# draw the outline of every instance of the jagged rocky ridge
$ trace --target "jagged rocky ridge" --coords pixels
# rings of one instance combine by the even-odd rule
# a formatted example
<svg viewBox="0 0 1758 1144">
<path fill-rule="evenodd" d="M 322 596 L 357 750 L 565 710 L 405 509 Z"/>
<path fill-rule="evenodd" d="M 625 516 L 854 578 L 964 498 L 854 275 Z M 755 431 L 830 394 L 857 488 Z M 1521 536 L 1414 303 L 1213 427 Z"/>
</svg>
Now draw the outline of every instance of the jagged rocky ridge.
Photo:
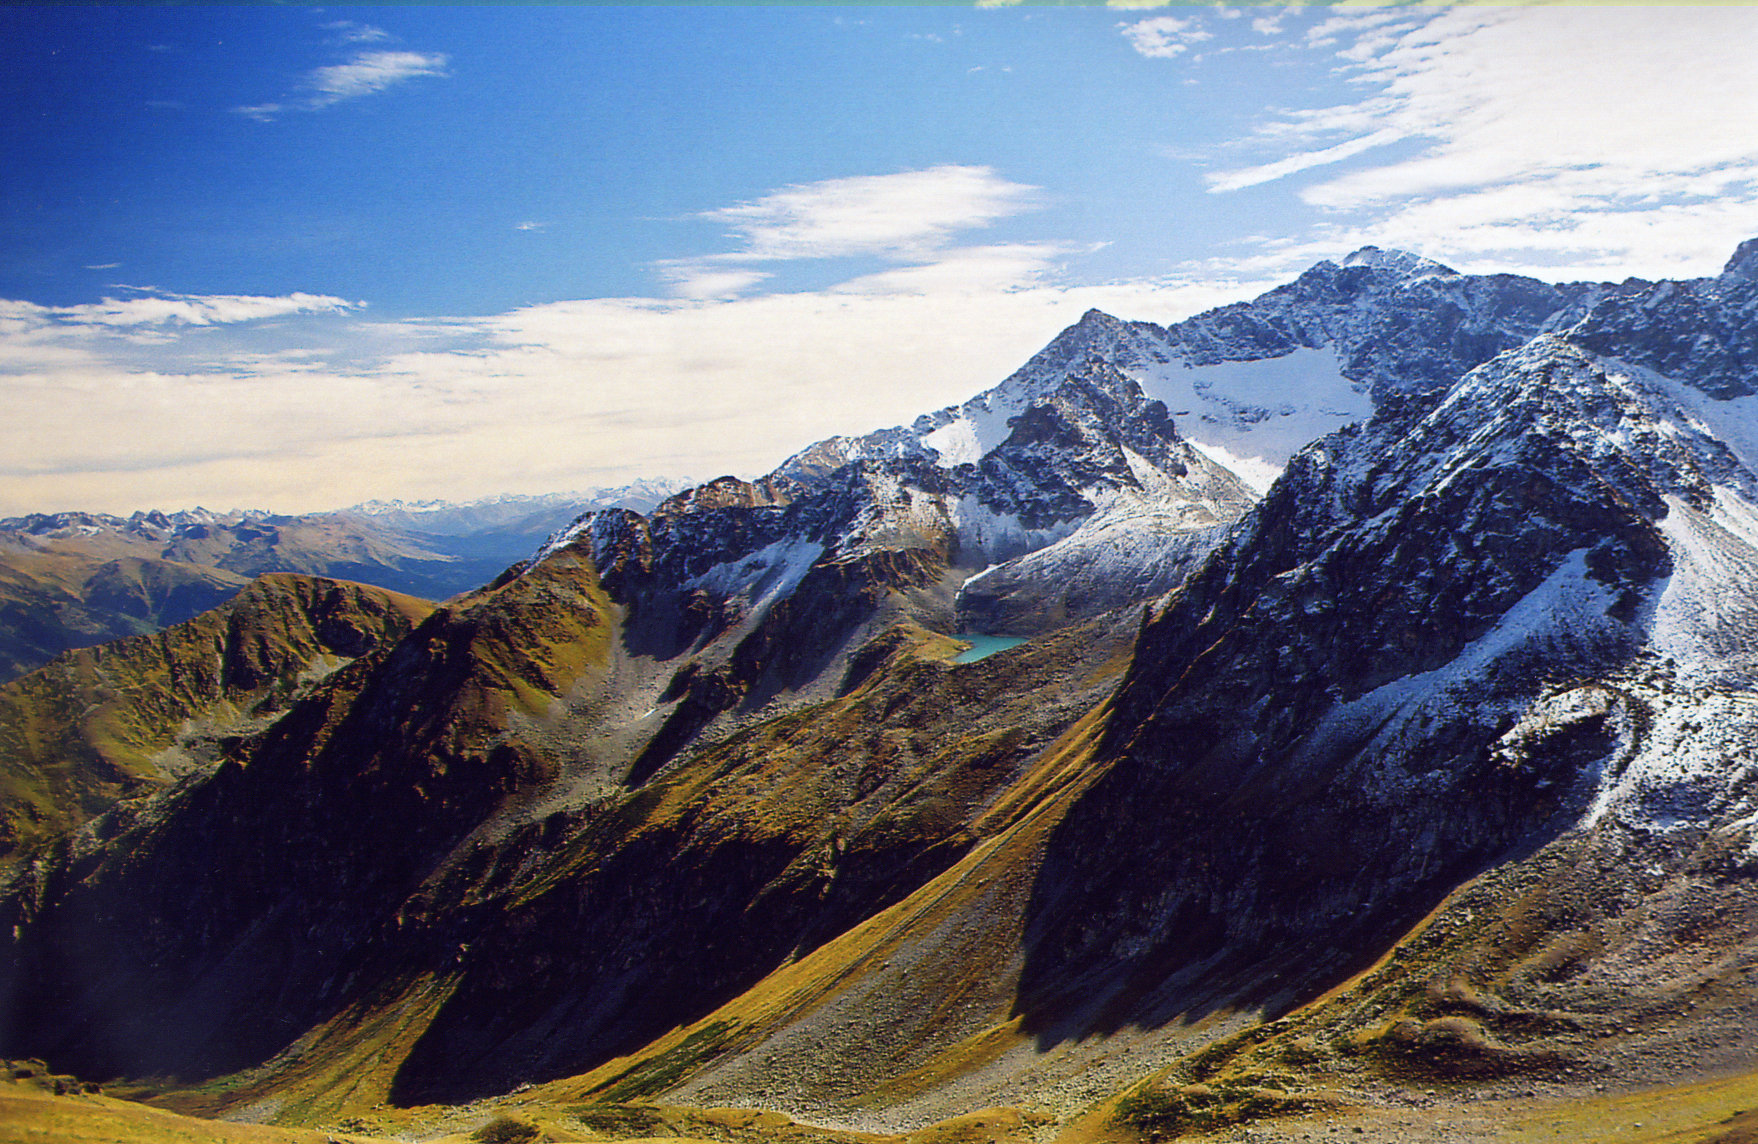
<svg viewBox="0 0 1758 1144">
<path fill-rule="evenodd" d="M 852 449 L 835 440 L 814 446 L 755 483 L 730 477 L 678 494 L 646 516 L 627 511 L 588 514 L 544 545 L 534 565 L 573 545 L 587 548 L 613 599 L 628 609 L 625 642 L 630 651 L 675 665 L 650 704 L 665 715 L 664 725 L 633 762 L 636 776 L 648 775 L 701 733 L 770 707 L 831 695 L 846 671 L 851 652 L 901 618 L 954 632 L 981 614 L 989 628 L 1043 630 L 1144 600 L 1168 589 L 1254 499 L 1236 477 L 1182 440 L 1167 409 L 1107 362 L 1095 360 L 1040 389 L 996 430 L 997 440 L 980 455 L 951 465 L 927 443 L 933 434 L 881 433 L 888 445 Z M 1036 555 L 1098 519 L 1151 520 L 1162 542 L 1139 577 L 1111 576 L 1102 568 L 1080 585 L 1040 576 L 1008 600 L 1002 593 L 968 599 L 975 574 L 1024 566 L 1019 558 Z M 1059 586 L 1056 604 L 1039 609 L 1037 598 Z"/>
<path fill-rule="evenodd" d="M 1139 628 L 1135 610 L 1072 626 L 980 665 L 949 666 L 950 642 L 905 621 L 949 617 L 967 534 L 947 506 L 973 499 L 994 519 L 1092 521 L 1103 508 L 1083 490 L 1136 473 L 1124 447 L 1170 473 L 1174 443 L 1142 384 L 1104 361 L 1076 361 L 1039 412 L 1015 415 L 993 465 L 913 452 L 782 470 L 761 482 L 716 481 L 645 515 L 598 514 L 547 546 L 532 566 L 437 612 L 396 645 L 361 657 L 205 774 L 66 837 L 7 886 L 6 1051 L 42 1053 L 76 1071 L 230 1077 L 202 1107 L 315 1117 L 380 1101 L 462 1100 L 537 1082 L 552 1099 L 666 1099 L 914 1123 L 997 1103 L 1068 1117 L 1115 1096 L 1115 1131 L 1165 1132 L 1193 1107 L 1273 1106 L 1288 1086 L 1399 1083 L 1410 1076 L 1567 1078 L 1616 1038 L 1626 1079 L 1657 1075 L 1628 1035 L 1650 979 L 1712 997 L 1753 936 L 1695 911 L 1744 903 L 1755 878 L 1751 573 L 1758 560 L 1747 346 L 1757 290 L 1745 248 L 1717 280 L 1558 291 L 1491 332 L 1513 343 L 1437 385 L 1405 338 L 1434 316 L 1422 299 L 1494 298 L 1494 290 L 1388 254 L 1314 272 L 1324 282 L 1394 273 L 1412 308 L 1369 323 L 1372 418 L 1311 445 Z M 1374 961 L 1438 905 L 1440 920 L 1403 946 L 1438 986 L 1393 963 L 1316 1008 L 1298 1008 Z M 1156 1071 L 1202 1081 L 1251 1056 L 1281 1087 L 1165 1091 Z M 1693 919 L 1713 932 L 1718 956 L 1683 962 L 1653 932 L 1685 934 Z M 1732 999 L 1700 1018 L 1731 1058 L 1745 1045 Z M 774 719 L 750 703 L 791 689 L 829 698 Z M 717 744 L 690 738 L 743 704 L 748 726 Z M 1283 1012 L 1315 1042 L 1270 1055 Z M 1519 891 L 1472 896 L 1477 876 Z"/>
<path fill-rule="evenodd" d="M 961 630 L 1035 633 L 1168 592 L 1201 559 L 1252 497 L 1218 472 L 1265 485 L 1295 451 L 1319 435 L 1369 415 L 1378 404 L 1446 386 L 1468 369 L 1540 333 L 1574 323 L 1598 300 L 1643 288 L 1646 283 L 1553 285 L 1515 276 L 1466 276 L 1426 259 L 1369 247 L 1338 264 L 1326 262 L 1264 296 L 1165 327 L 1090 312 L 996 388 L 900 428 L 818 442 L 750 486 L 729 478 L 671 500 L 657 513 L 672 522 L 660 529 L 697 564 L 748 561 L 773 570 L 783 556 L 799 562 L 814 543 L 833 561 L 878 548 L 926 551 L 963 575 L 951 606 Z M 816 507 L 783 524 L 779 510 L 805 498 Z M 595 534 L 622 535 L 626 522 L 593 524 Z M 709 520 L 675 521 L 698 510 L 713 510 Z M 766 527 L 750 523 L 765 513 L 776 520 Z"/>
</svg>

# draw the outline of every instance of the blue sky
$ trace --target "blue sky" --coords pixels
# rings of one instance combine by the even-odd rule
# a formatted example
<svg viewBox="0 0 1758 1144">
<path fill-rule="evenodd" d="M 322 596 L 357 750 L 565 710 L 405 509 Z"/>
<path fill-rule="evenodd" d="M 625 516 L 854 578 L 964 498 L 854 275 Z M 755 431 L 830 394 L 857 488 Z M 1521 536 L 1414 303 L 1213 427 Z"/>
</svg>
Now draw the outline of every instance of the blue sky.
<svg viewBox="0 0 1758 1144">
<path fill-rule="evenodd" d="M 757 474 L 818 437 L 891 425 L 994 384 L 1088 306 L 1162 322 L 1253 293 L 1369 242 L 1415 250 L 1469 271 L 1513 270 L 1555 279 L 1709 274 L 1758 223 L 1758 8 L 839 7 L 778 6 L 6 7 L 0 19 L 0 512 L 233 505 L 301 512 L 376 497 L 468 497 L 586 487 L 650 475 Z"/>
</svg>

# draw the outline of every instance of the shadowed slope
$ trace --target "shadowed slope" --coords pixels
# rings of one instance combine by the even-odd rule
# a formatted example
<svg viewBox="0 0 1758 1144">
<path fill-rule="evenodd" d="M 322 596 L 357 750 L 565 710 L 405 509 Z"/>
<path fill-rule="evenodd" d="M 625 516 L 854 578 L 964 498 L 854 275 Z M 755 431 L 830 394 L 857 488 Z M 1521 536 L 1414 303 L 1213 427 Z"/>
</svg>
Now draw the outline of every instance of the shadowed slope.
<svg viewBox="0 0 1758 1144">
<path fill-rule="evenodd" d="M 380 649 L 336 672 L 268 731 L 232 746 L 220 768 L 143 804 L 118 808 L 14 880 L 5 910 L 26 936 L 11 943 L 3 969 L 7 1040 L 30 1043 L 86 1075 L 138 1074 L 207 1076 L 258 1063 L 335 1009 L 351 974 L 397 924 L 396 911 L 463 838 L 495 814 L 508 794 L 548 774 L 547 764 L 505 732 L 511 718 L 545 708 L 555 693 L 606 662 L 609 640 L 605 601 L 589 566 L 560 560 L 539 574 L 439 610 L 393 648 Z"/>
<path fill-rule="evenodd" d="M 119 796 L 138 793 L 213 762 L 220 736 L 257 729 L 283 714 L 291 700 L 340 664 L 401 639 L 433 607 L 426 602 L 361 585 L 283 574 L 261 577 L 224 606 L 164 631 L 63 655 L 51 664 L 0 688 L 0 853 L 11 853 L 100 812 Z"/>
<path fill-rule="evenodd" d="M 1130 630 L 1098 627 L 1058 643 L 956 669 L 937 659 L 952 647 L 920 630 L 896 629 L 865 651 L 870 674 L 852 695 L 763 724 L 697 756 L 659 780 L 585 815 L 553 820 L 458 866 L 459 884 L 434 889 L 430 924 L 469 933 L 453 964 L 463 977 L 400 1071 L 392 1094 L 399 1102 L 453 1101 L 588 1070 L 700 1016 L 934 878 L 992 829 L 978 824 L 1048 742 L 1110 687 L 1117 666 L 1099 671 Z M 667 1085 L 648 1076 L 614 1086 L 620 1099 L 662 1091 Z M 472 903 L 469 912 L 445 912 L 439 901 Z"/>
</svg>

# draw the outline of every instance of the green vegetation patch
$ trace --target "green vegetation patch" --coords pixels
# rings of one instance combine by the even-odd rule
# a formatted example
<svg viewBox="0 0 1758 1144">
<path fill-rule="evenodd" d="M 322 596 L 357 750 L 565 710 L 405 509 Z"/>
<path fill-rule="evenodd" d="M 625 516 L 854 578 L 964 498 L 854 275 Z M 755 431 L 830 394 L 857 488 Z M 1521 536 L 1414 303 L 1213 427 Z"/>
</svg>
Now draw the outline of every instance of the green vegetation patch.
<svg viewBox="0 0 1758 1144">
<path fill-rule="evenodd" d="M 1212 1132 L 1268 1118 L 1292 1116 L 1340 1107 L 1336 1097 L 1320 1093 L 1288 1093 L 1276 1077 L 1264 1076 L 1256 1085 L 1237 1081 L 1209 1084 L 1167 1085 L 1151 1081 L 1121 1100 L 1111 1118 L 1113 1124 L 1149 1140 L 1176 1138 L 1187 1134 Z"/>
<path fill-rule="evenodd" d="M 683 1082 L 691 1074 L 725 1050 L 739 1031 L 739 1026 L 727 1021 L 716 1021 L 690 1034 L 677 1046 L 659 1055 L 639 1063 L 608 1081 L 597 1091 L 608 1104 L 648 1098 L 668 1090 Z"/>
<path fill-rule="evenodd" d="M 539 1139 L 543 1133 L 535 1125 L 509 1116 L 499 1116 L 474 1132 L 470 1139 L 486 1144 L 528 1144 Z"/>
<path fill-rule="evenodd" d="M 663 1114 L 649 1106 L 606 1103 L 574 1106 L 568 1109 L 568 1115 L 583 1127 L 596 1134 L 615 1139 L 676 1135 L 676 1133 Z"/>
</svg>

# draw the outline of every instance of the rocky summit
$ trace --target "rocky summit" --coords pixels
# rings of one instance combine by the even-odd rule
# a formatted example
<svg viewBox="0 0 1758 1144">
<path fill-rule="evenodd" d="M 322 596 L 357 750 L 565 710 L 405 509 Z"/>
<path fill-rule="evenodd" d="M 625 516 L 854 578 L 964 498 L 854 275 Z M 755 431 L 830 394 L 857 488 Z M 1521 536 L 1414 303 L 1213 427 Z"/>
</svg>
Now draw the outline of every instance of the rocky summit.
<svg viewBox="0 0 1758 1144">
<path fill-rule="evenodd" d="M 149 1139 L 244 1120 L 264 1139 L 607 1140 L 1019 1142 L 1250 1139 L 1738 1141 L 1751 1138 L 1758 1076 L 1758 283 L 1753 242 L 1708 280 L 1562 284 L 1460 273 L 1409 254 L 1367 248 L 1256 299 L 1164 326 L 1090 313 L 994 388 L 901 427 L 813 444 L 758 480 L 726 477 L 655 500 L 591 506 L 503 572 L 439 604 L 290 571 L 261 577 L 217 611 L 56 659 L 0 688 L 5 880 L 0 883 L 0 1054 L 12 1058 L 1 1118 Z M 20 533 L 114 526 L 42 520 Z M 422 507 L 380 506 L 401 529 Z"/>
</svg>

